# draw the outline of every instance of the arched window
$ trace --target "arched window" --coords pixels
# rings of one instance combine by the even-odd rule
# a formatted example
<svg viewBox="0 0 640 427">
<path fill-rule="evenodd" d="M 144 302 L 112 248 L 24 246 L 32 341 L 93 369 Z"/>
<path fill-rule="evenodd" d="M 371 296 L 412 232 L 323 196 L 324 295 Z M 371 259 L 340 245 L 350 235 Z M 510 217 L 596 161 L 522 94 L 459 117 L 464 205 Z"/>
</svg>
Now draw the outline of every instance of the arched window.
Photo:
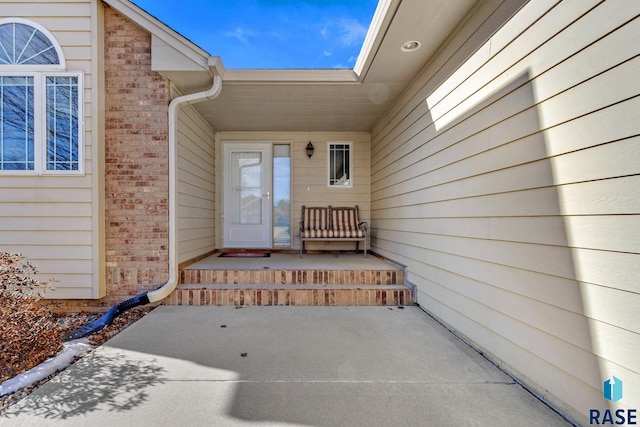
<svg viewBox="0 0 640 427">
<path fill-rule="evenodd" d="M 66 66 L 62 50 L 56 40 L 47 30 L 32 22 L 17 18 L 0 19 L 0 174 L 41 174 L 82 173 L 81 117 L 83 80 L 81 73 L 65 72 Z"/>
<path fill-rule="evenodd" d="M 11 65 L 43 65 L 60 64 L 59 57 L 54 45 L 48 37 L 40 30 L 32 26 L 18 22 L 12 22 L 0 25 L 0 63 Z"/>
</svg>

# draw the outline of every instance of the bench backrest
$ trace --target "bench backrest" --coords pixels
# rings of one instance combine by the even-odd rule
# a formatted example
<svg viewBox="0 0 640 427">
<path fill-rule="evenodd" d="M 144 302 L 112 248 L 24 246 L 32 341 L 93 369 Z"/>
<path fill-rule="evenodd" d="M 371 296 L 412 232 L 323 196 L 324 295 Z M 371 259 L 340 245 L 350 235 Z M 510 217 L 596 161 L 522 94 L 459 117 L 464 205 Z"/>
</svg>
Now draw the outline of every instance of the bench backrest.
<svg viewBox="0 0 640 427">
<path fill-rule="evenodd" d="M 302 211 L 301 232 L 304 237 L 361 237 L 365 235 L 358 226 L 359 222 L 358 205 L 354 207 L 310 207 L 302 206 Z"/>
<path fill-rule="evenodd" d="M 302 206 L 302 229 L 305 234 L 304 237 L 333 237 L 330 227 L 330 207 L 308 207 Z"/>
<path fill-rule="evenodd" d="M 354 207 L 339 207 L 331 209 L 332 221 L 332 228 L 334 233 L 334 237 L 343 238 L 363 237 L 364 235 L 363 231 L 359 228 L 358 206 Z"/>
</svg>

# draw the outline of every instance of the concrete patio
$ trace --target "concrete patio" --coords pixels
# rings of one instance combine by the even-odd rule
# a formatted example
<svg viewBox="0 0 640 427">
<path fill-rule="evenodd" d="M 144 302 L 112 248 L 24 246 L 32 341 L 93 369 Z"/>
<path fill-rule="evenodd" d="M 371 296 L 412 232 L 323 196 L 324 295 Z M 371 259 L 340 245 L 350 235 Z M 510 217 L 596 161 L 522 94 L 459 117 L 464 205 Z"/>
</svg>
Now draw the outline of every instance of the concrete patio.
<svg viewBox="0 0 640 427">
<path fill-rule="evenodd" d="M 192 307 L 161 306 L 138 322 L 43 386 L 0 417 L 0 425 L 135 426 L 181 425 L 192 426 L 302 425 L 309 426 L 567 426 L 563 419 L 417 307 L 250 307 L 244 308 L 205 306 Z"/>
</svg>

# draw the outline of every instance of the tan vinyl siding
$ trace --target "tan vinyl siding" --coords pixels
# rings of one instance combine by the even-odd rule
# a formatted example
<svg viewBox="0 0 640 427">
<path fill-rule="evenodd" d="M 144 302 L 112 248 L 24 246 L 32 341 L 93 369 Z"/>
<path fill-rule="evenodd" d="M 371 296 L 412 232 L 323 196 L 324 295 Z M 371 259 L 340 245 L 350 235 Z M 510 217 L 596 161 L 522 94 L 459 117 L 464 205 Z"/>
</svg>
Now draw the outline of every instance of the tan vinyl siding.
<svg viewBox="0 0 640 427">
<path fill-rule="evenodd" d="M 361 132 L 270 132 L 266 133 L 254 132 L 218 132 L 220 141 L 267 141 L 275 143 L 292 143 L 292 169 L 291 190 L 292 218 L 291 222 L 292 232 L 292 248 L 300 248 L 299 223 L 301 219 L 301 206 L 359 206 L 359 216 L 362 221 L 368 221 L 370 217 L 370 165 L 369 134 Z M 328 188 L 327 164 L 328 146 L 329 141 L 352 142 L 353 158 L 353 188 Z M 308 242 L 307 249 L 353 249 L 356 245 L 352 242 L 332 242 L 329 247 L 325 242 Z M 310 140 L 316 149 L 311 159 L 307 158 L 305 148 Z"/>
<path fill-rule="evenodd" d="M 216 207 L 215 202 L 215 157 L 214 144 L 215 134 L 211 128 L 197 113 L 193 108 L 187 106 L 180 110 L 178 121 L 178 189 L 178 206 L 177 210 L 178 226 L 178 262 L 184 262 L 209 252 L 215 249 L 215 231 L 214 227 Z"/>
<path fill-rule="evenodd" d="M 98 231 L 91 225 L 98 222 L 94 215 L 100 215 L 94 204 L 99 202 L 100 193 L 93 183 L 93 173 L 99 168 L 95 165 L 92 153 L 98 133 L 95 123 L 92 119 L 93 103 L 98 98 L 93 88 L 95 70 L 99 69 L 92 61 L 92 57 L 97 57 L 97 46 L 91 47 L 92 37 L 96 37 L 92 14 L 96 14 L 99 7 L 88 0 L 65 1 L 4 1 L 0 6 L 0 16 L 28 19 L 49 30 L 61 46 L 66 60 L 67 71 L 84 73 L 84 135 L 84 175 L 69 176 L 30 176 L 0 175 L 0 250 L 21 252 L 41 271 L 43 279 L 53 277 L 57 280 L 54 291 L 47 295 L 52 298 L 98 298 L 103 290 L 103 273 L 94 257 L 100 253 Z"/>
<path fill-rule="evenodd" d="M 514 3 L 484 2 L 378 124 L 372 134 L 371 190 L 372 248 L 378 253 L 408 265 L 408 279 L 417 286 L 418 303 L 474 343 L 574 419 L 584 422 L 591 408 L 606 408 L 601 382 L 614 375 L 626 382 L 622 407 L 640 407 L 639 319 L 640 289 L 640 123 L 637 119 L 640 95 L 638 47 L 640 43 L 640 3 L 612 0 L 604 1 L 530 1 L 512 16 Z"/>
</svg>

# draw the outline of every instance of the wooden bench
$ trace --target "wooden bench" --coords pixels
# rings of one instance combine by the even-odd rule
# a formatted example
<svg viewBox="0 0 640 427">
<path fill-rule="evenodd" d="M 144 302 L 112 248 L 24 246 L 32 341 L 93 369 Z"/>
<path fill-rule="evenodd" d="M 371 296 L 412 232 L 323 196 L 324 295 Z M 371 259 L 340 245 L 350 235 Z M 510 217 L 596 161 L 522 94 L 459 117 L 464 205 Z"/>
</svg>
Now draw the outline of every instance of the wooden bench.
<svg viewBox="0 0 640 427">
<path fill-rule="evenodd" d="M 354 207 L 310 207 L 302 206 L 302 214 L 300 224 L 300 238 L 301 242 L 300 251 L 301 254 L 305 252 L 305 242 L 310 241 L 356 241 L 356 252 L 358 252 L 360 241 L 364 242 L 364 256 L 367 257 L 367 234 L 368 226 L 367 222 L 359 220 L 359 216 L 358 205 Z"/>
</svg>

